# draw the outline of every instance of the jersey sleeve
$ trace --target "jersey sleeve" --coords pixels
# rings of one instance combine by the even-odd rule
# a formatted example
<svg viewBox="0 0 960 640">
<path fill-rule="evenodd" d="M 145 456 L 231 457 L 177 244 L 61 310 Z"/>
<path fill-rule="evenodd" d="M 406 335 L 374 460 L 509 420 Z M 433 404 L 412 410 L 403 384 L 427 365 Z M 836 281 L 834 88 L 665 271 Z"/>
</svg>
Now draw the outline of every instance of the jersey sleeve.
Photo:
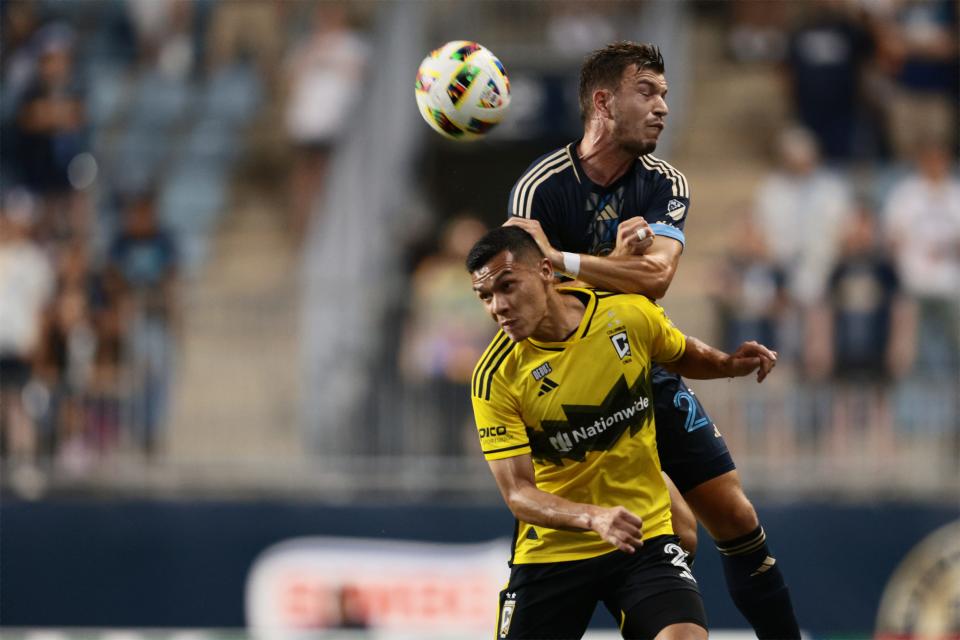
<svg viewBox="0 0 960 640">
<path fill-rule="evenodd" d="M 474 415 L 482 452 L 488 461 L 497 460 L 531 453 L 531 447 L 515 396 L 508 391 L 500 376 L 493 376 L 490 382 L 489 397 L 485 394 L 472 396 Z"/>
<path fill-rule="evenodd" d="M 674 326 L 662 307 L 646 298 L 638 297 L 637 309 L 642 319 L 641 324 L 646 334 L 645 338 L 648 342 L 650 358 L 653 362 L 664 363 L 674 362 L 682 356 L 686 347 L 686 336 Z"/>
<path fill-rule="evenodd" d="M 653 195 L 644 215 L 655 234 L 672 238 L 685 245 L 684 227 L 690 204 L 690 190 L 685 176 L 666 162 L 649 156 L 642 156 L 641 161 L 647 169 L 651 170 L 654 182 Z"/>
<path fill-rule="evenodd" d="M 551 245 L 555 247 L 565 246 L 562 242 L 561 223 L 563 219 L 562 200 L 556 192 L 557 186 L 550 179 L 549 170 L 556 161 L 547 156 L 546 158 L 534 163 L 518 180 L 510 191 L 507 217 L 521 217 L 539 221 Z"/>
</svg>

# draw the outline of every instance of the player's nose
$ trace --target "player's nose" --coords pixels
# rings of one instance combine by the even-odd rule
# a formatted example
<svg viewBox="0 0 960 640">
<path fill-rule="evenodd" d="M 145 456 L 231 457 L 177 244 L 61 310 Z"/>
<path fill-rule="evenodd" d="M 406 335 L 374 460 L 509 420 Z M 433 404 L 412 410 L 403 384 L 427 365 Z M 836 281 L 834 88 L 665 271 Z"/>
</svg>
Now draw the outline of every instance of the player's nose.
<svg viewBox="0 0 960 640">
<path fill-rule="evenodd" d="M 510 308 L 505 296 L 495 295 L 491 304 L 491 308 L 496 315 L 501 316 L 505 315 Z"/>
<path fill-rule="evenodd" d="M 667 116 L 669 112 L 669 109 L 665 100 L 664 96 L 658 96 L 653 108 L 653 113 L 659 117 L 663 118 Z"/>
</svg>

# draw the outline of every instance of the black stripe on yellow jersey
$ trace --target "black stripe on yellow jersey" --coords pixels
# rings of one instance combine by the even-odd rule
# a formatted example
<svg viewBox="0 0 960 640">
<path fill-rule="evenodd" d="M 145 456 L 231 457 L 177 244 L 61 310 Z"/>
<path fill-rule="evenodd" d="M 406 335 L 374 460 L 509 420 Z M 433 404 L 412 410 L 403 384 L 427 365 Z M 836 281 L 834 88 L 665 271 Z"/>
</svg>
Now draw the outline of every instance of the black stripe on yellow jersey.
<svg viewBox="0 0 960 640">
<path fill-rule="evenodd" d="M 671 362 L 684 354 L 685 340 L 658 305 L 643 296 L 597 292 L 589 289 L 563 288 L 560 294 L 577 296 L 586 304 L 580 326 L 567 341 L 548 343 L 529 339 L 516 343 L 499 332 L 476 366 L 473 382 L 473 404 L 482 451 L 489 461 L 525 454 L 532 456 L 537 487 L 573 501 L 609 507 L 622 506 L 644 519 L 643 539 L 672 533 L 669 496 L 660 472 L 655 435 L 650 361 Z M 595 533 L 551 530 L 520 522 L 516 531 L 513 561 L 520 564 L 585 559 L 614 550 Z"/>
</svg>

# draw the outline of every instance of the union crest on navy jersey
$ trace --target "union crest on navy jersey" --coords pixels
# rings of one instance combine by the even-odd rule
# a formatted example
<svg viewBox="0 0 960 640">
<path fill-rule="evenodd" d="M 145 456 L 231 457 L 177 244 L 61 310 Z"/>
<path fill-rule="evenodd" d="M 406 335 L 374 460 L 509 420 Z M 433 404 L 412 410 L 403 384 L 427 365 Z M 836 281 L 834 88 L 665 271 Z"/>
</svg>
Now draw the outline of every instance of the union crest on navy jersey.
<svg viewBox="0 0 960 640">
<path fill-rule="evenodd" d="M 582 170 L 576 151 L 577 141 L 537 159 L 524 173 L 511 190 L 507 215 L 534 219 L 539 221 L 552 245 L 563 250 L 604 256 L 615 248 L 617 230 L 621 221 L 638 216 L 643 216 L 656 234 L 672 238 L 683 244 L 685 240 L 683 230 L 690 203 L 689 187 L 684 175 L 667 163 L 651 155 L 640 156 L 622 177 L 606 187 L 594 184 Z"/>
</svg>

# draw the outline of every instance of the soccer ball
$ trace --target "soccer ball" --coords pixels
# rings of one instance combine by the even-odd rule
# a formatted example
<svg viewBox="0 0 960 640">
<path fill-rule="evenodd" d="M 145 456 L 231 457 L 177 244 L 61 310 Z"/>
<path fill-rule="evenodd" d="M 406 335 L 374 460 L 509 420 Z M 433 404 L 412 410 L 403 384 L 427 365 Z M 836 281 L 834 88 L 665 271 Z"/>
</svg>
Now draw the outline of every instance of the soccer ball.
<svg viewBox="0 0 960 640">
<path fill-rule="evenodd" d="M 490 51 L 478 43 L 460 40 L 450 42 L 430 53 L 423 61 L 418 70 L 415 85 L 415 94 L 420 113 L 431 127 L 446 138 L 454 140 L 472 140 L 482 137 L 501 121 L 507 111 L 510 100 L 509 80 L 502 64 Z"/>
</svg>

